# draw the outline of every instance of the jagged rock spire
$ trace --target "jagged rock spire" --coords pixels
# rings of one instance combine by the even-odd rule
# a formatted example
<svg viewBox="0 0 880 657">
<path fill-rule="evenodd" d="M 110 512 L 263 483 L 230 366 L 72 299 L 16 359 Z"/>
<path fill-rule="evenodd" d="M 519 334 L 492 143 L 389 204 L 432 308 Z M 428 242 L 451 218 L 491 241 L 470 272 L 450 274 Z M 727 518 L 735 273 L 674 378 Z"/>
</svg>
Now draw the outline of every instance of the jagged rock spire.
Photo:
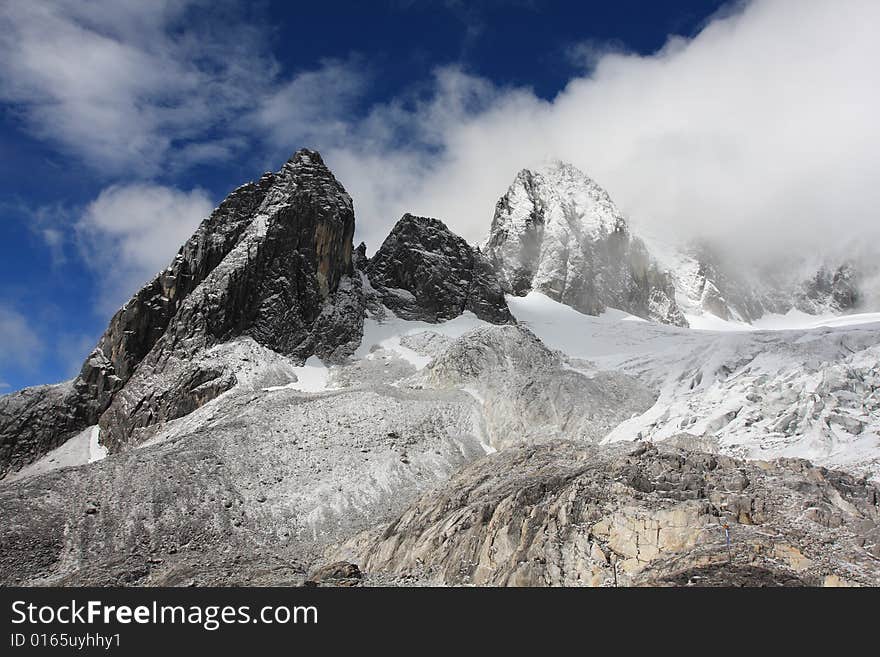
<svg viewBox="0 0 880 657">
<path fill-rule="evenodd" d="M 397 223 L 366 267 L 366 272 L 371 284 L 379 293 L 384 304 L 399 316 L 408 319 L 436 322 L 456 317 L 465 311 L 470 311 L 482 319 L 495 323 L 507 323 L 513 321 L 500 286 L 489 263 L 481 253 L 469 246 L 465 240 L 449 230 L 443 222 L 436 219 L 405 214 Z"/>
<path fill-rule="evenodd" d="M 232 386 L 236 378 L 223 369 L 199 367 L 197 356 L 213 345 L 247 335 L 266 347 L 301 360 L 313 354 L 332 361 L 354 351 L 362 332 L 363 306 L 359 276 L 352 276 L 352 237 L 355 229 L 352 200 L 315 151 L 304 149 L 296 152 L 277 173 L 270 173 L 233 191 L 196 230 L 167 268 L 135 294 L 112 318 L 108 327 L 74 381 L 58 386 L 36 388 L 0 398 L 0 474 L 28 463 L 86 427 L 100 421 L 104 443 L 115 446 L 130 440 L 136 429 L 185 414 Z"/>
</svg>

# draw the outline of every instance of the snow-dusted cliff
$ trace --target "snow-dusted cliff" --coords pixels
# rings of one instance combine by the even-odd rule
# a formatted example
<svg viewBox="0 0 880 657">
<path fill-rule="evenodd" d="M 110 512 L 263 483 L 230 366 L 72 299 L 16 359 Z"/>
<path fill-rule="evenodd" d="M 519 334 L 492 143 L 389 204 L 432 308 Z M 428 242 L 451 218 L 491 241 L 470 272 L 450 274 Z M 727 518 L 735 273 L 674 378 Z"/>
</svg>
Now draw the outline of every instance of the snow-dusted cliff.
<svg viewBox="0 0 880 657">
<path fill-rule="evenodd" d="M 572 165 L 556 161 L 535 170 L 522 170 L 497 204 L 484 249 L 506 291 L 520 296 L 534 289 L 588 314 L 598 314 L 608 307 L 618 308 L 639 316 L 674 325 L 687 326 L 686 320 L 676 304 L 672 282 L 668 274 L 660 269 L 641 241 L 631 233 L 625 219 L 605 190 Z"/>
<path fill-rule="evenodd" d="M 662 323 L 680 326 L 703 325 L 702 316 L 749 324 L 764 317 L 796 311 L 821 316 L 853 312 L 863 298 L 859 268 L 847 262 L 828 262 L 788 253 L 787 261 L 772 269 L 731 262 L 720 249 L 701 242 L 676 244 L 652 235 L 637 235 L 606 191 L 593 180 L 570 164 L 553 161 L 538 168 L 521 170 L 498 203 L 483 248 L 506 292 L 519 296 L 534 290 L 592 316 L 610 307 Z"/>
</svg>

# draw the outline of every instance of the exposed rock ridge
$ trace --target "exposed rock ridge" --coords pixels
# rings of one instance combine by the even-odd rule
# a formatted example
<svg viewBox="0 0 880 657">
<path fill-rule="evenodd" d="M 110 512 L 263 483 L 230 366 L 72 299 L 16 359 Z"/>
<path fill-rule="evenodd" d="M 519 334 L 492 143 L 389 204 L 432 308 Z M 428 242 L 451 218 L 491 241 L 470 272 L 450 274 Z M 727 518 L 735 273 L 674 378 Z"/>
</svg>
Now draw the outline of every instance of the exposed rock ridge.
<svg viewBox="0 0 880 657">
<path fill-rule="evenodd" d="M 221 366 L 200 364 L 198 354 L 214 345 L 244 334 L 274 350 L 301 360 L 313 354 L 332 361 L 355 351 L 364 323 L 360 276 L 353 276 L 352 247 L 354 216 L 351 199 L 315 151 L 300 150 L 276 174 L 269 174 L 234 191 L 200 226 L 165 270 L 138 292 L 113 318 L 74 382 L 26 390 L 0 399 L 0 476 L 31 461 L 91 424 L 100 423 L 103 442 L 114 448 L 130 440 L 133 430 L 185 414 L 235 384 L 234 374 Z"/>
<path fill-rule="evenodd" d="M 186 414 L 236 384 L 234 373 L 225 367 L 200 362 L 196 356 L 212 346 L 245 334 L 274 351 L 301 361 L 313 354 L 331 362 L 353 353 L 360 340 L 363 322 L 363 302 L 359 276 L 353 276 L 352 247 L 354 216 L 351 199 L 315 152 L 302 150 L 283 166 L 237 245 L 184 302 L 169 327 L 139 367 L 137 376 L 115 397 L 99 422 L 105 441 L 111 448 L 140 439 L 133 434 L 139 429 Z"/>
<path fill-rule="evenodd" d="M 17 469 L 57 446 L 86 427 L 95 424 L 115 393 L 127 382 L 136 367 L 160 338 L 183 301 L 227 255 L 238 241 L 275 179 L 275 174 L 266 174 L 258 182 L 250 182 L 234 190 L 212 213 L 181 248 L 170 265 L 142 288 L 111 318 L 107 329 L 85 361 L 78 376 L 71 381 L 53 386 L 38 386 L 0 397 L 0 477 L 10 469 Z"/>
<path fill-rule="evenodd" d="M 470 465 L 437 490 L 426 493 L 391 524 L 353 539 L 330 557 L 355 561 L 368 576 L 393 577 L 435 585 L 568 586 L 689 585 L 758 586 L 797 585 L 876 585 L 880 577 L 880 490 L 864 480 L 794 459 L 749 463 L 729 457 L 651 445 L 592 448 L 565 442 L 508 449 Z"/>
<path fill-rule="evenodd" d="M 450 231 L 444 223 L 436 219 L 405 214 L 397 223 L 366 266 L 365 271 L 373 288 L 378 292 L 384 304 L 399 316 L 405 319 L 439 322 L 459 316 L 462 312 L 470 311 L 482 319 L 495 323 L 508 323 L 513 321 L 505 300 L 503 292 L 491 265 L 479 250 L 473 248 L 462 238 Z"/>
<path fill-rule="evenodd" d="M 813 314 L 818 314 L 825 312 L 842 313 L 857 308 L 861 300 L 861 294 L 858 288 L 859 277 L 856 268 L 847 262 L 834 269 L 824 266 L 820 267 L 816 274 L 808 279 L 803 283 L 801 293 L 796 296 L 795 305 L 801 311 Z"/>
</svg>

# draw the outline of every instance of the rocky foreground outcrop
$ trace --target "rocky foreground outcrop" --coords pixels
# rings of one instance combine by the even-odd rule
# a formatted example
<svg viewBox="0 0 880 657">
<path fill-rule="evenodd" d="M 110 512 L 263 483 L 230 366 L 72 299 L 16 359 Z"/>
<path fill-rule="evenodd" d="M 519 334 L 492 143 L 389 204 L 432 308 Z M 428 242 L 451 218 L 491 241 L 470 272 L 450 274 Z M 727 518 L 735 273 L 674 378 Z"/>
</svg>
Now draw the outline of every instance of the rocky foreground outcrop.
<svg viewBox="0 0 880 657">
<path fill-rule="evenodd" d="M 404 214 L 366 266 L 365 270 L 371 284 L 380 296 L 383 304 L 404 319 L 437 322 L 457 317 L 467 310 L 481 319 L 494 323 L 508 323 L 513 321 L 500 286 L 490 263 L 478 250 L 471 247 L 464 239 L 453 233 L 440 220 Z"/>
<path fill-rule="evenodd" d="M 640 240 L 632 235 L 623 216 L 605 191 L 575 167 L 558 161 L 537 170 L 522 170 L 497 204 L 485 247 L 486 255 L 496 272 L 505 291 L 520 296 L 535 290 L 587 314 L 596 315 L 611 307 L 627 311 L 637 316 L 677 326 L 687 326 L 687 321 L 675 302 L 675 292 L 670 275 L 659 267 Z"/>
<path fill-rule="evenodd" d="M 702 585 L 755 586 L 798 585 L 877 585 L 880 581 L 880 489 L 839 471 L 829 471 L 798 459 L 755 462 L 647 443 L 636 446 L 592 447 L 566 442 L 508 449 L 470 465 L 442 487 L 423 496 L 392 523 L 353 539 L 329 557 L 357 563 L 361 570 L 381 583 L 408 582 L 455 585 L 547 586 Z"/>
</svg>

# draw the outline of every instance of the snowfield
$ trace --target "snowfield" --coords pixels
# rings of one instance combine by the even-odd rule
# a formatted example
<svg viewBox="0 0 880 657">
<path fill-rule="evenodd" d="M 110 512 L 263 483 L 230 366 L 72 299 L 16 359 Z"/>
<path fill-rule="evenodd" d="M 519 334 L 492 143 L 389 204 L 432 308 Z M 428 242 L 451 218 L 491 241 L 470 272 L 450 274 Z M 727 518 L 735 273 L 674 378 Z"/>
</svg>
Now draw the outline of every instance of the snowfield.
<svg viewBox="0 0 880 657">
<path fill-rule="evenodd" d="M 578 405 L 604 413 L 604 400 L 583 390 L 580 399 L 529 400 L 524 407 L 509 408 L 508 397 L 529 381 L 551 385 L 528 368 L 527 355 L 510 346 L 511 370 L 491 372 L 481 386 L 472 382 L 452 384 L 473 403 L 472 435 L 487 454 L 503 446 L 497 436 L 512 432 L 512 415 L 523 414 L 538 423 L 521 438 L 530 441 L 542 433 L 549 437 L 604 442 L 674 439 L 687 445 L 752 459 L 795 457 L 880 478 L 880 313 L 821 318 L 793 311 L 787 315 L 767 317 L 754 326 L 703 315 L 687 329 L 650 322 L 612 308 L 599 316 L 585 315 L 536 291 L 523 297 L 507 296 L 507 302 L 517 321 L 563 357 L 563 368 L 591 379 L 616 373 L 632 377 L 654 391 L 657 400 L 616 421 L 597 436 L 577 423 L 596 424 L 599 417 L 559 420 L 554 409 L 539 406 L 567 407 L 564 412 L 576 417 Z M 213 425 L 227 415 L 226 407 L 245 394 L 282 395 L 274 404 L 283 403 L 285 392 L 303 400 L 378 385 L 419 389 L 422 384 L 415 377 L 456 344 L 494 326 L 469 313 L 439 324 L 403 320 L 386 310 L 384 318 L 367 317 L 362 343 L 348 364 L 328 366 L 313 356 L 300 366 L 246 338 L 209 350 L 205 356 L 235 372 L 237 386 L 191 414 L 168 423 L 139 447 L 153 446 Z M 101 460 L 107 452 L 98 442 L 98 427 L 92 427 L 12 476 L 10 480 Z"/>
<path fill-rule="evenodd" d="M 586 359 L 600 369 L 618 370 L 632 375 L 659 391 L 658 399 L 650 410 L 619 425 L 602 442 L 646 439 L 654 441 L 672 438 L 694 441 L 730 454 L 755 459 L 783 457 L 807 458 L 821 465 L 842 467 L 880 479 L 880 313 L 817 319 L 797 312 L 768 318 L 756 328 L 716 319 L 709 325 L 717 328 L 684 329 L 644 322 L 632 322 L 627 314 L 612 310 L 598 317 L 587 316 L 535 292 L 523 297 L 507 298 L 514 316 L 550 346 L 573 358 Z"/>
<path fill-rule="evenodd" d="M 303 366 L 293 367 L 291 369 L 297 380 L 287 384 L 278 386 L 270 386 L 262 390 L 269 392 L 285 389 L 290 389 L 308 392 L 319 392 L 327 389 L 329 378 L 329 370 L 317 356 L 311 356 L 306 361 Z"/>
<path fill-rule="evenodd" d="M 391 352 L 413 365 L 417 370 L 426 367 L 431 360 L 431 356 L 419 352 L 405 345 L 406 338 L 426 331 L 447 338 L 457 338 L 472 329 L 490 324 L 476 317 L 473 313 L 466 311 L 456 318 L 440 323 L 404 320 L 396 317 L 392 311 L 386 310 L 387 317 L 382 320 L 369 317 L 364 321 L 364 335 L 360 346 L 354 354 L 355 359 L 373 359 L 379 350 Z"/>
</svg>

